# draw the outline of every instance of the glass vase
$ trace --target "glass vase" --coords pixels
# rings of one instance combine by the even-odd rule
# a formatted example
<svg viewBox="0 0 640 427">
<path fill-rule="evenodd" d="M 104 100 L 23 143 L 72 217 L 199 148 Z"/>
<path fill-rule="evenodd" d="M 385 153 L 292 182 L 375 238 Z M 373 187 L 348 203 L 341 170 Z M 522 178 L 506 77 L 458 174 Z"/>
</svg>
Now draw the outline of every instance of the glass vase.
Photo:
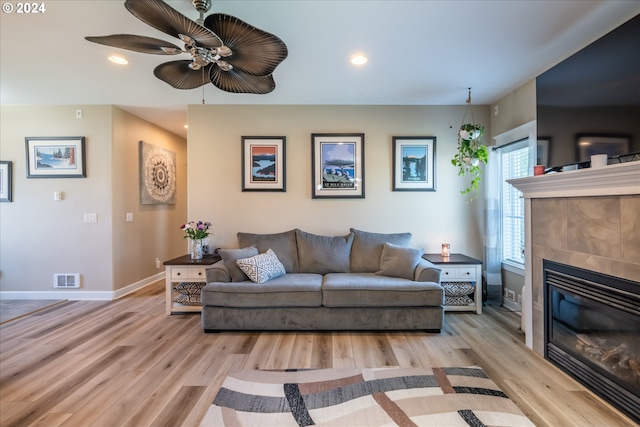
<svg viewBox="0 0 640 427">
<path fill-rule="evenodd" d="M 191 239 L 191 259 L 194 260 L 199 260 L 203 259 L 204 252 L 203 249 L 203 239 Z"/>
</svg>

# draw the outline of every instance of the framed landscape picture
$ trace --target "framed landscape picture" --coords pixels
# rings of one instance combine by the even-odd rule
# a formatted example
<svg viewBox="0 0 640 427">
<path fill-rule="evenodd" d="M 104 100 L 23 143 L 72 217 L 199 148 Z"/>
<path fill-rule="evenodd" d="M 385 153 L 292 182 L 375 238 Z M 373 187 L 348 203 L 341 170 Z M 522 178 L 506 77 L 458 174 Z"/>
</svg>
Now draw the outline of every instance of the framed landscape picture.
<svg viewBox="0 0 640 427">
<path fill-rule="evenodd" d="M 312 198 L 365 198 L 364 179 L 364 133 L 335 134 L 331 133 L 321 134 L 312 134 Z"/>
<path fill-rule="evenodd" d="M 436 149 L 436 137 L 430 136 L 418 136 L 414 137 L 392 137 L 393 165 L 393 191 L 436 191 L 435 155 Z"/>
<path fill-rule="evenodd" d="M 286 191 L 286 137 L 282 136 L 273 137 L 267 136 L 242 136 L 242 191 Z"/>
<path fill-rule="evenodd" d="M 27 178 L 82 178 L 86 177 L 85 153 L 85 137 L 26 137 Z"/>
</svg>

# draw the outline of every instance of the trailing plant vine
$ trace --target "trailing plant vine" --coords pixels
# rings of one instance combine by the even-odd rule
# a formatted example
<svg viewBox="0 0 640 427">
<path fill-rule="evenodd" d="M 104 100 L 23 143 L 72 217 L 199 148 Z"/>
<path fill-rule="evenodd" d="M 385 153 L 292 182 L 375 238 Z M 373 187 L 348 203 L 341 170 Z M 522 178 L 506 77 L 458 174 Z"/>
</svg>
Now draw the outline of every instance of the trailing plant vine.
<svg viewBox="0 0 640 427">
<path fill-rule="evenodd" d="M 451 161 L 452 164 L 458 168 L 458 175 L 461 176 L 469 175 L 470 179 L 469 186 L 460 192 L 464 196 L 470 196 L 470 200 L 474 200 L 477 197 L 480 186 L 482 171 L 481 165 L 488 163 L 488 148 L 480 142 L 480 138 L 484 135 L 485 130 L 483 125 L 476 124 L 472 117 L 472 123 L 464 123 L 466 116 L 466 109 L 461 126 L 458 133 L 458 150 Z M 470 88 L 467 103 L 467 108 L 471 101 Z"/>
</svg>

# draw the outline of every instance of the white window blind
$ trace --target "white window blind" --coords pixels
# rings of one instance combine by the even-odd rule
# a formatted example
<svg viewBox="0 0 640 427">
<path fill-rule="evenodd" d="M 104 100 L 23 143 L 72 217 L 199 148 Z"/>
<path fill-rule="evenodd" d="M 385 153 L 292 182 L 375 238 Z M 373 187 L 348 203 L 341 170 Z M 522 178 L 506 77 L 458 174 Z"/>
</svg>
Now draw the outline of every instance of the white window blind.
<svg viewBox="0 0 640 427">
<path fill-rule="evenodd" d="M 503 241 L 503 261 L 524 265 L 524 249 L 525 245 L 524 222 L 524 200 L 521 192 L 507 182 L 507 180 L 529 176 L 529 140 L 525 139 L 508 145 L 500 149 L 501 177 L 502 188 L 501 201 L 502 209 L 501 222 Z"/>
</svg>

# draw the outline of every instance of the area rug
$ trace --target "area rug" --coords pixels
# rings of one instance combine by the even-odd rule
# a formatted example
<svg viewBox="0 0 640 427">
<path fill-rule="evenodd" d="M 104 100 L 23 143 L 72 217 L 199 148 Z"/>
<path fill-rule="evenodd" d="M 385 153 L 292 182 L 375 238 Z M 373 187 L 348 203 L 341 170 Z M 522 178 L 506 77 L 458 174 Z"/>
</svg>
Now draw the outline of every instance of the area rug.
<svg viewBox="0 0 640 427">
<path fill-rule="evenodd" d="M 280 371 L 260 370 L 242 370 L 229 373 L 201 423 L 201 427 L 235 426 L 347 426 L 352 427 L 365 426 L 535 426 L 479 367 L 444 368 L 329 369 Z"/>
</svg>

